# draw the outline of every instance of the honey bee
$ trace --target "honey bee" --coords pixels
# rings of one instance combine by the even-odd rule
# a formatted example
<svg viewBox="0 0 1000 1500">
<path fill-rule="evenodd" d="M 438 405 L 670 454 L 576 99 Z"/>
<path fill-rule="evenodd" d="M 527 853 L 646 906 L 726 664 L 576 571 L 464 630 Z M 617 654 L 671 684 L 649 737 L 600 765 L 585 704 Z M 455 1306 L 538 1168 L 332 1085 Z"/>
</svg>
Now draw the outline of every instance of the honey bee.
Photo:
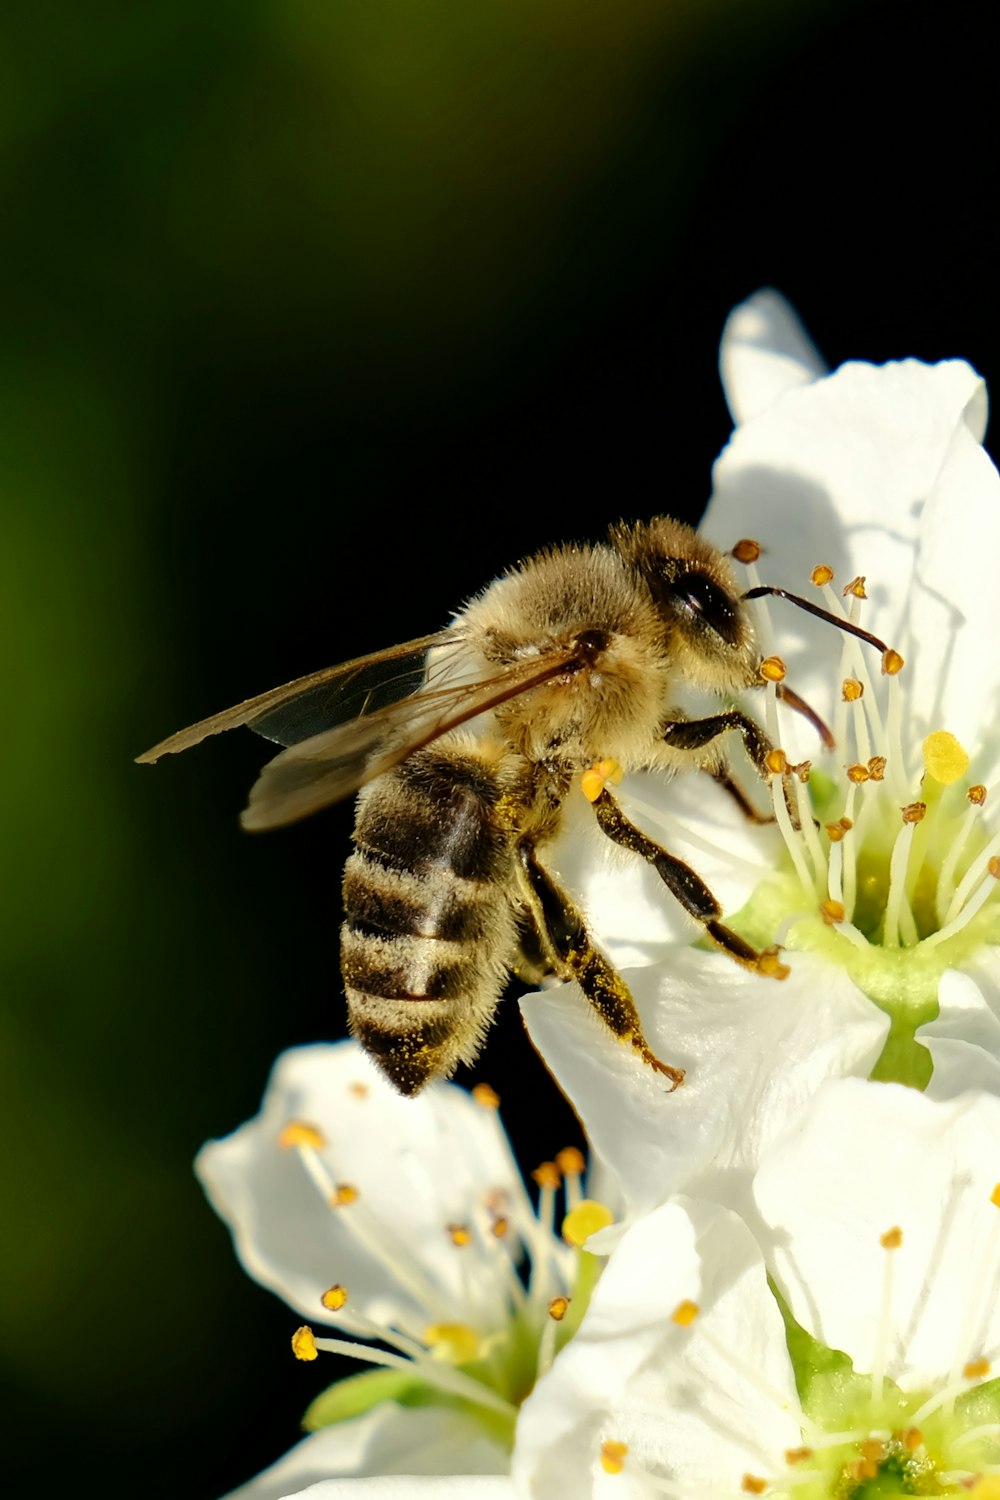
<svg viewBox="0 0 1000 1500">
<path fill-rule="evenodd" d="M 139 757 L 146 764 L 242 724 L 286 747 L 262 769 L 240 821 L 250 831 L 286 825 L 359 791 L 352 852 L 345 866 L 341 958 L 351 1031 L 398 1089 L 407 1096 L 475 1058 L 509 973 L 575 980 L 610 1031 L 676 1088 L 684 1072 L 653 1055 L 627 985 L 594 942 L 583 914 L 545 863 L 572 786 L 582 778 L 599 827 L 616 843 L 650 863 L 670 893 L 727 955 L 749 969 L 781 975 L 772 949 L 761 953 L 723 923 L 720 904 L 694 869 L 647 836 L 626 817 L 607 783 L 609 768 L 710 771 L 740 799 L 728 772 L 727 746 L 736 734 L 762 777 L 771 743 L 758 723 L 731 703 L 704 717 L 687 717 L 675 704 L 680 685 L 692 685 L 724 700 L 762 681 L 750 614 L 726 555 L 677 521 L 664 517 L 612 527 L 606 544 L 561 546 L 534 555 L 495 580 L 437 633 L 303 677 L 182 730 Z"/>
</svg>

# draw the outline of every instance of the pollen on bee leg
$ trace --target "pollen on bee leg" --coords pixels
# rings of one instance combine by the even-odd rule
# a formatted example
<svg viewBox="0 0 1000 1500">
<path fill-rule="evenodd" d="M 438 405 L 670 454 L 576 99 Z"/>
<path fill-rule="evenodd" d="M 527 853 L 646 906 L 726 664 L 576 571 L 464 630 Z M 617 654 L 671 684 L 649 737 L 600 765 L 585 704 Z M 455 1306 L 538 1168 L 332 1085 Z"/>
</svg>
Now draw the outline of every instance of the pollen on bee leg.
<svg viewBox="0 0 1000 1500">
<path fill-rule="evenodd" d="M 321 1130 L 315 1125 L 303 1120 L 293 1120 L 284 1125 L 278 1135 L 278 1145 L 283 1149 L 291 1149 L 301 1147 L 310 1147 L 317 1150 L 322 1149 L 327 1143 L 326 1138 Z"/>
<path fill-rule="evenodd" d="M 601 1466 L 607 1474 L 618 1474 L 622 1472 L 625 1466 L 625 1459 L 629 1451 L 629 1445 L 622 1441 L 607 1439 L 601 1442 L 599 1457 Z"/>
<path fill-rule="evenodd" d="M 604 758 L 582 773 L 580 783 L 583 794 L 589 802 L 596 802 L 603 792 L 608 781 L 614 785 L 619 784 L 624 774 L 622 768 L 618 762 L 610 758 Z"/>
</svg>

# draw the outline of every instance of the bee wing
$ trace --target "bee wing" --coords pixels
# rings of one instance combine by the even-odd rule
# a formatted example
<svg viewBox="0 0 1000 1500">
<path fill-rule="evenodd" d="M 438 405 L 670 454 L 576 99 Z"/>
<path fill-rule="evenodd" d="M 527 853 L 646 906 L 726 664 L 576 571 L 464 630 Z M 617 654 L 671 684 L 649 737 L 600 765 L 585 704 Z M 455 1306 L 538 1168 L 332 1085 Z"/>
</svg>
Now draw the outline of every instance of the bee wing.
<svg viewBox="0 0 1000 1500">
<path fill-rule="evenodd" d="M 137 762 L 150 765 L 166 754 L 179 753 L 212 736 L 245 725 L 266 737 L 289 747 L 345 719 L 355 719 L 381 708 L 390 699 L 401 699 L 418 687 L 424 675 L 426 653 L 432 648 L 460 643 L 461 631 L 451 628 L 304 676 L 215 714 L 172 735 L 137 757 Z"/>
<path fill-rule="evenodd" d="M 240 820 L 244 828 L 258 832 L 297 821 L 345 797 L 443 735 L 482 714 L 574 668 L 573 651 L 563 648 L 518 664 L 486 679 L 425 687 L 407 699 L 309 738 L 283 751 L 263 768 Z"/>
</svg>

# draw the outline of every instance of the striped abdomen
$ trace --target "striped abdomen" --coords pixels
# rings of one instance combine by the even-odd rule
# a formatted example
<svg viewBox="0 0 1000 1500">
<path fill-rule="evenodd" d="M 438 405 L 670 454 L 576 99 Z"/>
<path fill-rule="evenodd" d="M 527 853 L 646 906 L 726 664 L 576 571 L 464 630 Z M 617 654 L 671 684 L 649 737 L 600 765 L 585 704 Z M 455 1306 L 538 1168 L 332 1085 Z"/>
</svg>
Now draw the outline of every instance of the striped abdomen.
<svg viewBox="0 0 1000 1500">
<path fill-rule="evenodd" d="M 448 1076 L 459 1062 L 473 1060 L 493 1014 L 515 943 L 514 922 L 506 893 L 512 866 L 511 837 L 495 812 L 501 794 L 494 768 L 471 752 L 438 747 L 416 753 L 399 767 L 372 783 L 360 797 L 354 837 L 355 851 L 347 862 L 344 880 L 345 922 L 342 931 L 342 966 L 352 1032 L 402 1093 L 414 1094 L 431 1076 Z"/>
</svg>

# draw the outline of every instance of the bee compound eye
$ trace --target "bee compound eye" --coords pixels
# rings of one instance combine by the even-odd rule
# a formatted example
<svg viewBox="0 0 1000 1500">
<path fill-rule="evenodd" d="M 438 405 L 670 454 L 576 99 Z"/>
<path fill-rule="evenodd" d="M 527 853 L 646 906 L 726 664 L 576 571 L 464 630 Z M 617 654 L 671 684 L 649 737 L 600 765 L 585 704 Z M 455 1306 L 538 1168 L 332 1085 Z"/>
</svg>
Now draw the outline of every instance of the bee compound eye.
<svg viewBox="0 0 1000 1500">
<path fill-rule="evenodd" d="M 729 645 L 737 644 L 742 636 L 738 602 L 706 574 L 695 571 L 688 571 L 665 581 L 665 591 L 675 611 L 684 614 L 713 632 Z"/>
</svg>

